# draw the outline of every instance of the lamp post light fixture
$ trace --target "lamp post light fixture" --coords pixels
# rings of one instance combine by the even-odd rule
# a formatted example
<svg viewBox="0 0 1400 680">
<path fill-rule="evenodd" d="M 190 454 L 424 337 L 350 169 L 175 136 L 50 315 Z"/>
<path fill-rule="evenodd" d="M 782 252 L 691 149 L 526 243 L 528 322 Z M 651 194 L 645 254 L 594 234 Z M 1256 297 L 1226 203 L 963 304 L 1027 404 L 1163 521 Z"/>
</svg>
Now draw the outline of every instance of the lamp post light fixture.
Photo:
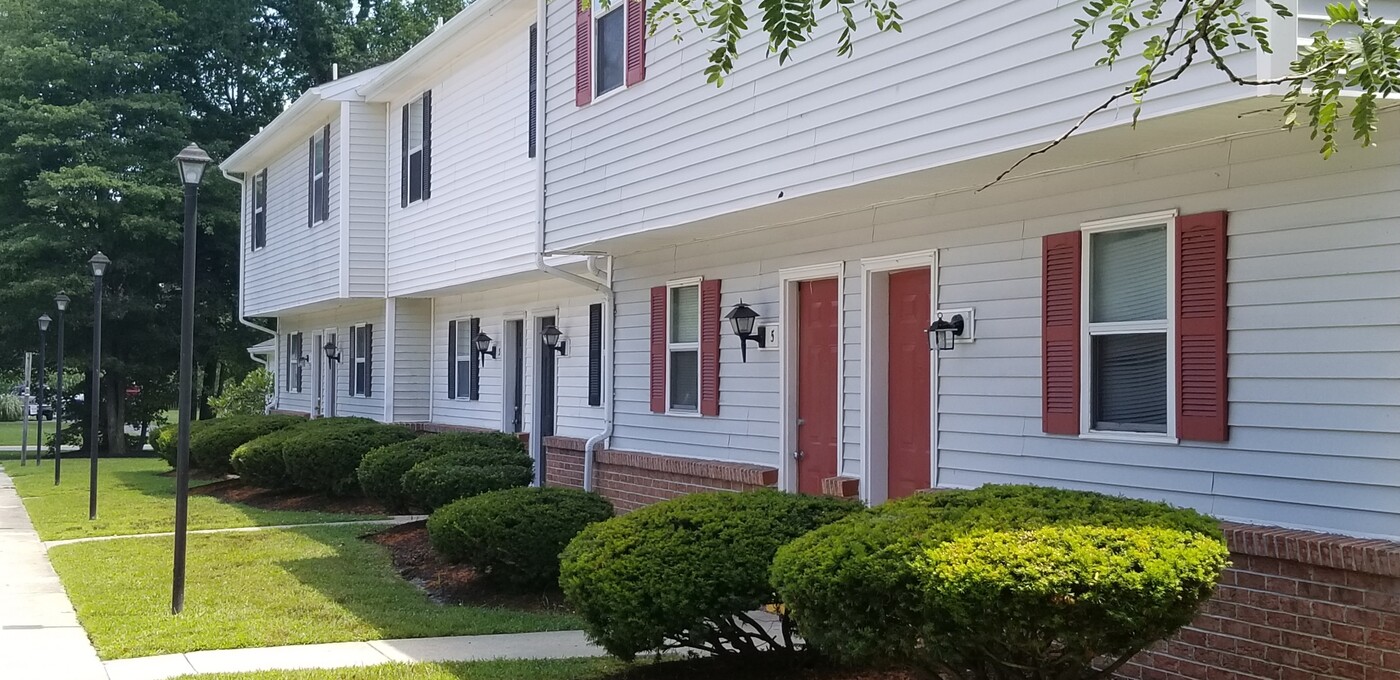
<svg viewBox="0 0 1400 680">
<path fill-rule="evenodd" d="M 561 355 L 566 355 L 567 343 L 561 330 L 554 325 L 549 325 L 542 330 L 541 334 L 544 345 Z"/>
<path fill-rule="evenodd" d="M 182 302 L 179 379 L 179 411 L 174 551 L 172 589 L 172 614 L 180 614 L 184 608 L 189 480 L 189 446 L 191 422 L 193 417 L 193 358 L 197 240 L 198 190 L 206 168 L 212 159 L 198 145 L 190 144 L 174 158 L 184 191 Z M 96 486 L 96 460 L 94 452 L 93 465 L 93 486 Z"/>
<path fill-rule="evenodd" d="M 755 342 L 759 348 L 766 348 L 766 340 L 763 336 L 755 327 L 756 322 L 760 315 L 748 305 L 741 301 L 724 317 L 730 322 L 734 335 L 740 339 L 741 349 L 741 358 L 745 364 L 747 360 L 747 346 L 750 341 Z"/>
<path fill-rule="evenodd" d="M 493 339 L 484 332 L 480 332 L 473 340 L 475 350 L 479 356 L 488 356 L 494 359 L 497 358 L 498 352 L 497 348 L 493 346 Z"/>
<path fill-rule="evenodd" d="M 44 447 L 43 433 L 44 412 L 46 396 L 46 370 L 47 366 L 46 359 L 47 333 L 52 320 L 47 314 L 42 314 L 37 321 L 40 333 L 38 394 L 37 419 L 37 442 L 35 460 L 37 466 L 41 464 Z"/>
<path fill-rule="evenodd" d="M 90 520 L 96 520 L 98 495 L 97 471 L 99 428 L 99 418 L 101 403 L 101 361 L 103 280 L 111 263 L 110 259 L 99 251 L 89 262 L 94 278 L 93 344 L 91 370 L 91 383 L 90 424 L 88 442 L 90 457 L 90 481 L 89 510 Z"/>
<path fill-rule="evenodd" d="M 57 309 L 57 383 L 54 387 L 55 394 L 54 399 L 54 485 L 59 485 L 61 478 L 61 457 L 62 451 L 64 400 L 65 326 L 65 314 L 72 300 L 65 293 L 61 292 L 53 298 Z"/>
<path fill-rule="evenodd" d="M 330 390 L 329 388 L 325 413 L 325 417 L 336 418 L 336 391 L 338 383 L 336 372 L 342 357 L 339 349 L 333 341 L 328 341 L 323 347 L 323 352 L 328 364 L 329 380 Z"/>
<path fill-rule="evenodd" d="M 931 351 L 944 351 L 954 349 L 957 338 L 963 336 L 966 328 L 965 320 L 962 314 L 954 314 L 951 320 L 945 320 L 940 313 L 937 318 L 930 326 L 928 332 Z"/>
</svg>

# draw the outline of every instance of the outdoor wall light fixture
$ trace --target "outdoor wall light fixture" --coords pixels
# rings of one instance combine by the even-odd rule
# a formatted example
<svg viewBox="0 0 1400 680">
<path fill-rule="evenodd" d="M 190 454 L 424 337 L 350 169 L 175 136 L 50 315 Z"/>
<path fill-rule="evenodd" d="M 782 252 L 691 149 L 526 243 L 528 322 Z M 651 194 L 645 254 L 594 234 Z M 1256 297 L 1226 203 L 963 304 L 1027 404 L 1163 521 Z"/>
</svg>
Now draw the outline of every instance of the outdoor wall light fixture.
<svg viewBox="0 0 1400 680">
<path fill-rule="evenodd" d="M 955 346 L 956 338 L 964 335 L 966 326 L 964 317 L 960 314 L 954 314 L 950 320 L 945 320 L 940 313 L 928 330 L 930 349 L 939 351 L 952 350 Z"/>
<path fill-rule="evenodd" d="M 542 339 L 545 345 L 561 355 L 565 355 L 567 343 L 563 336 L 563 333 L 555 325 L 550 325 L 542 330 Z"/>
<path fill-rule="evenodd" d="M 747 346 L 750 341 L 755 342 L 759 348 L 766 348 L 766 341 L 762 334 L 755 326 L 759 314 L 741 300 L 725 317 L 730 322 L 734 335 L 740 339 L 741 347 L 741 358 L 745 364 L 747 360 Z"/>
<path fill-rule="evenodd" d="M 323 346 L 323 351 L 328 361 L 335 363 L 341 362 L 341 355 L 335 343 L 333 342 L 328 342 Z"/>
<path fill-rule="evenodd" d="M 488 356 L 494 359 L 497 358 L 498 350 L 494 347 L 492 338 L 484 332 L 480 332 L 474 340 L 474 347 L 479 356 Z"/>
</svg>

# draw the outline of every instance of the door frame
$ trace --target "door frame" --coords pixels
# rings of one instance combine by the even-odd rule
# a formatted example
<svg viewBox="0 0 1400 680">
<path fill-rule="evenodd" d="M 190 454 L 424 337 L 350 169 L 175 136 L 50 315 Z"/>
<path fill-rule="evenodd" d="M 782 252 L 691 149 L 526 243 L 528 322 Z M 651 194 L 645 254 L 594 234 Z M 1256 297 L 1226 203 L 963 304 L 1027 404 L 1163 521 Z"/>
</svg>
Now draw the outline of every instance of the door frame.
<svg viewBox="0 0 1400 680">
<path fill-rule="evenodd" d="M 530 398 L 523 401 L 524 407 L 529 409 L 528 417 L 521 419 L 528 426 L 530 455 L 536 464 L 536 477 L 533 485 L 542 487 L 545 469 L 543 438 L 540 434 L 541 410 L 538 406 L 543 392 L 543 372 L 540 365 L 544 349 L 540 331 L 540 320 L 553 316 L 557 327 L 562 321 L 559 306 L 542 306 L 529 310 L 525 317 L 523 342 L 526 378 L 532 390 L 524 395 Z M 555 355 L 554 410 L 555 426 L 557 432 L 559 402 L 558 385 L 559 357 Z M 566 342 L 571 340 L 565 331 Z"/>
<path fill-rule="evenodd" d="M 838 357 L 842 358 L 836 370 L 837 418 L 837 475 L 842 474 L 846 449 L 843 432 L 845 362 L 844 353 L 846 326 L 844 321 L 846 284 L 844 261 L 779 269 L 779 379 L 780 389 L 779 412 L 779 490 L 796 493 L 798 486 L 797 462 L 793 455 L 797 440 L 797 426 L 795 420 L 798 396 L 798 366 L 800 335 L 800 309 L 797 285 L 803 282 L 835 278 L 837 282 L 838 331 L 837 336 Z"/>
<path fill-rule="evenodd" d="M 515 432 L 514 413 L 514 403 L 518 395 L 521 406 L 519 431 L 524 432 L 529 430 L 531 424 L 527 415 L 530 411 L 528 402 L 525 398 L 529 371 L 527 347 L 525 341 L 529 331 L 528 313 L 523 312 L 512 312 L 502 316 L 500 337 L 497 341 L 500 352 L 501 380 L 501 431 L 506 432 Z M 517 380 L 514 369 L 514 363 L 518 359 L 521 369 Z M 517 332 L 513 327 L 516 323 L 520 324 Z"/>
<path fill-rule="evenodd" d="M 325 405 L 323 401 L 325 394 L 325 368 L 323 364 L 325 357 L 322 348 L 325 341 L 324 330 L 319 329 L 312 332 L 312 351 L 308 352 L 305 346 L 305 339 L 303 339 L 303 356 L 308 356 L 312 368 L 311 375 L 312 390 L 310 407 L 311 418 L 316 419 L 325 417 Z"/>
<path fill-rule="evenodd" d="M 927 267 L 930 271 L 930 318 L 934 318 L 939 305 L 938 250 L 926 250 L 887 256 L 862 259 L 862 312 L 861 431 L 860 435 L 862 480 L 860 496 L 869 506 L 885 502 L 888 497 L 888 443 L 876 435 L 877 427 L 882 427 L 874 415 L 887 413 L 888 377 L 885 370 L 879 370 L 877 359 L 885 353 L 876 353 L 876 348 L 888 348 L 888 275 L 893 272 Z M 939 408 L 938 399 L 939 353 L 931 351 L 930 368 L 930 486 L 939 487 Z"/>
</svg>

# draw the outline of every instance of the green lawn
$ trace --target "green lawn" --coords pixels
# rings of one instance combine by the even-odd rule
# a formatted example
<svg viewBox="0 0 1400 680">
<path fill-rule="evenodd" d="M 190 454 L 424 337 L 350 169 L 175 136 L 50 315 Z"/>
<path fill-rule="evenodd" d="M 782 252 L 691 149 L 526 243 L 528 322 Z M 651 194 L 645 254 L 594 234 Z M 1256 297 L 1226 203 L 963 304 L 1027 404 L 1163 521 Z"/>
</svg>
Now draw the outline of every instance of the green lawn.
<svg viewBox="0 0 1400 680">
<path fill-rule="evenodd" d="M 14 422 L 0 422 L 0 446 L 22 446 L 22 432 L 23 424 L 21 420 Z M 31 419 L 29 426 L 29 443 L 32 455 L 33 449 L 37 444 L 37 421 Z M 52 434 L 54 421 L 46 421 L 44 427 L 46 436 Z"/>
<path fill-rule="evenodd" d="M 169 613 L 172 540 L 168 538 L 137 538 L 53 547 L 49 554 L 87 632 L 104 660 L 203 650 L 367 640 L 577 629 L 580 622 L 570 615 L 438 605 L 396 573 L 384 548 L 359 538 L 366 528 L 341 526 L 274 530 L 251 533 L 198 535 L 190 537 L 186 612 L 176 618 Z"/>
<path fill-rule="evenodd" d="M 152 458 L 115 458 L 99 460 L 99 511 L 97 521 L 88 521 L 89 464 L 87 459 L 64 456 L 62 485 L 54 487 L 52 461 L 46 459 L 41 466 L 21 466 L 14 460 L 3 462 L 4 471 L 12 478 L 30 516 L 43 541 L 85 537 L 164 532 L 172 531 L 174 507 L 173 493 L 175 481 L 164 461 Z M 311 523 L 364 519 L 368 516 L 264 510 L 222 502 L 211 497 L 194 495 L 189 500 L 190 529 L 207 529 Z"/>
<path fill-rule="evenodd" d="M 519 660 L 460 663 L 392 664 L 370 667 L 321 670 L 281 671 L 183 676 L 177 680 L 293 680 L 594 680 L 624 667 L 619 662 L 603 659 L 571 659 L 569 660 L 523 661 Z"/>
</svg>

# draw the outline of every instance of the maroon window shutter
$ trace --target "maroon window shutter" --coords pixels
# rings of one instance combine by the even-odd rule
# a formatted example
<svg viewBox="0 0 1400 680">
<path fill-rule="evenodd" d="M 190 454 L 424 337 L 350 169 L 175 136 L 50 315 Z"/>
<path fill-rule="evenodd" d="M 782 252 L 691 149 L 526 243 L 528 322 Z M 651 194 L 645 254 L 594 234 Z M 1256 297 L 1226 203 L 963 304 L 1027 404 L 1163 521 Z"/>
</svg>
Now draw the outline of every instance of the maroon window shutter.
<svg viewBox="0 0 1400 680">
<path fill-rule="evenodd" d="M 626 58 L 625 62 L 626 72 L 626 85 L 631 86 L 644 80 L 646 75 L 646 42 L 647 38 L 646 21 L 646 0 L 625 0 L 627 4 L 626 9 Z"/>
<path fill-rule="evenodd" d="M 1043 240 L 1043 305 L 1042 350 L 1043 378 L 1042 411 L 1043 431 L 1049 434 L 1076 435 L 1080 430 L 1080 338 L 1082 237 L 1079 231 L 1046 236 Z"/>
<path fill-rule="evenodd" d="M 1177 367 L 1177 436 L 1183 440 L 1223 442 L 1228 440 L 1226 261 L 1226 234 L 1227 212 L 1212 212 L 1179 217 L 1177 223 L 1176 264 L 1177 282 L 1176 333 Z"/>
<path fill-rule="evenodd" d="M 650 380 L 650 402 L 651 412 L 664 413 L 667 409 L 666 381 L 667 367 L 667 303 L 668 289 L 665 285 L 651 288 L 651 322 L 650 331 L 651 335 Z"/>
<path fill-rule="evenodd" d="M 715 279 L 703 280 L 700 286 L 700 413 L 705 416 L 719 416 L 720 355 L 721 280 Z"/>
<path fill-rule="evenodd" d="M 599 0 L 574 0 L 577 2 L 575 31 L 576 53 L 575 73 L 576 105 L 581 106 L 589 104 L 592 98 L 591 43 L 591 26 L 592 20 L 591 3 Z"/>
</svg>

